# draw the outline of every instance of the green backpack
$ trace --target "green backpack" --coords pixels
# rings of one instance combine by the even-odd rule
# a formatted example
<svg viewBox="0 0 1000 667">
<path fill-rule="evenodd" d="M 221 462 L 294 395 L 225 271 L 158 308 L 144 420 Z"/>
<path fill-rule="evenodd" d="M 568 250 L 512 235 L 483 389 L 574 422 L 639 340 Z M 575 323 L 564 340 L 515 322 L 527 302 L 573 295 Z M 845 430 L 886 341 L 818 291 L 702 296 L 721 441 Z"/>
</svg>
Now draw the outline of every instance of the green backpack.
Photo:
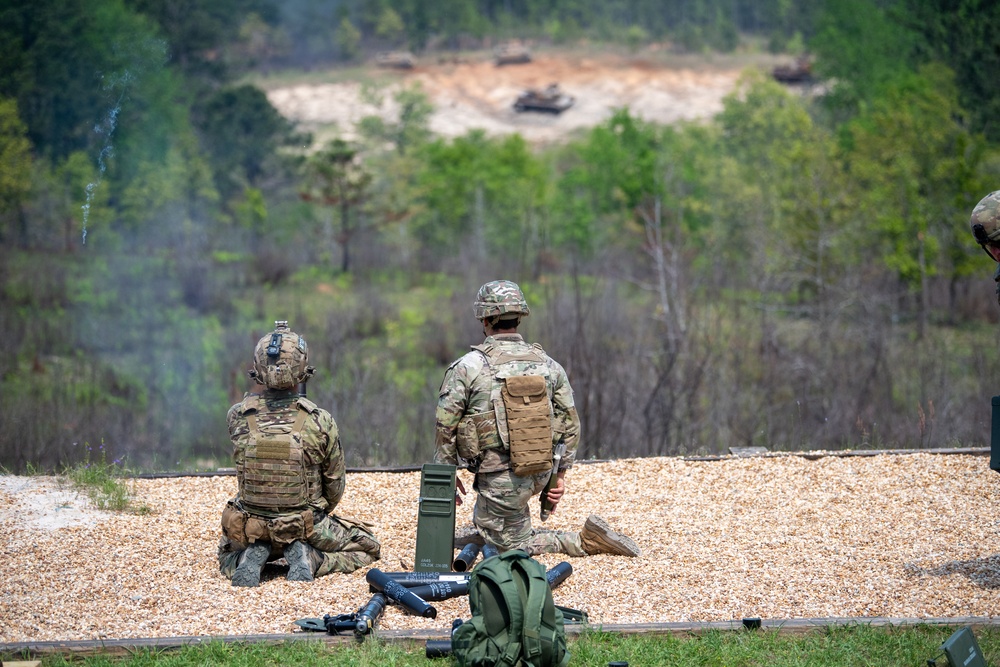
<svg viewBox="0 0 1000 667">
<path fill-rule="evenodd" d="M 521 550 L 513 550 L 484 560 L 473 568 L 469 580 L 469 600 L 472 618 L 456 628 L 452 635 L 452 653 L 460 667 L 565 667 L 569 661 L 562 613 L 556 609 L 544 566 Z"/>
</svg>

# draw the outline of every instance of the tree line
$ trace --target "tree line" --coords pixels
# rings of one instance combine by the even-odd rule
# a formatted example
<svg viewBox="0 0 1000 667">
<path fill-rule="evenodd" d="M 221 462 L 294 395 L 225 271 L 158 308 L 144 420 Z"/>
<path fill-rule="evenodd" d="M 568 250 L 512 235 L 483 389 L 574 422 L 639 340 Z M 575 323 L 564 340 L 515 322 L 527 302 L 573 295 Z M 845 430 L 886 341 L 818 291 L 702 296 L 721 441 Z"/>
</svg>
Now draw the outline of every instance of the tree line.
<svg viewBox="0 0 1000 667">
<path fill-rule="evenodd" d="M 995 36 L 961 17 L 999 11 L 965 0 L 960 11 L 940 1 L 792 3 L 696 2 L 270 2 L 38 1 L 13 1 L 0 10 L 0 324 L 8 354 L 0 355 L 0 466 L 54 468 L 98 452 L 146 468 L 189 468 L 226 462 L 225 410 L 242 395 L 251 345 L 280 318 L 307 338 L 317 373 L 308 395 L 335 414 L 352 466 L 428 461 L 432 452 L 434 403 L 444 367 L 482 336 L 470 304 L 480 283 L 503 276 L 521 283 L 533 311 L 523 328 L 567 368 L 583 421 L 582 456 L 609 457 L 718 452 L 739 444 L 779 449 L 982 444 L 997 370 L 991 267 L 967 232 L 968 213 L 1000 180 L 996 118 Z M 449 141 L 429 133 L 430 99 L 417 87 L 398 91 L 396 119 L 365 118 L 359 140 L 336 139 L 319 147 L 279 115 L 248 76 L 255 69 L 299 63 L 268 40 L 313 50 L 300 62 L 346 62 L 358 57 L 342 48 L 481 48 L 526 24 L 554 43 L 588 38 L 627 44 L 668 39 L 679 49 L 726 46 L 684 43 L 675 32 L 691 23 L 705 34 L 731 23 L 736 48 L 799 41 L 813 56 L 823 93 L 803 96 L 750 69 L 711 122 L 656 126 L 624 110 L 575 139 L 539 150 L 517 135 L 493 138 L 478 130 Z"/>
</svg>

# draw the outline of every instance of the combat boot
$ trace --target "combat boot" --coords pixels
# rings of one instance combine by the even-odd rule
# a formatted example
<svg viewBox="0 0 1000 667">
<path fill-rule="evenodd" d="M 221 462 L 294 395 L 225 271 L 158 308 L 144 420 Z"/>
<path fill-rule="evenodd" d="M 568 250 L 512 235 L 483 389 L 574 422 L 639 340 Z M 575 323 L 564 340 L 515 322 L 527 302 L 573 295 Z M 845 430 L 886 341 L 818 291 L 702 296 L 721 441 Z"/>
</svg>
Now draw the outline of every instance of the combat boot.
<svg viewBox="0 0 1000 667">
<path fill-rule="evenodd" d="M 258 542 L 250 545 L 240 554 L 237 567 L 232 578 L 232 586 L 255 587 L 260 583 L 260 576 L 264 566 L 270 554 L 270 544 L 265 542 Z"/>
<path fill-rule="evenodd" d="M 313 581 L 315 572 L 322 562 L 322 556 L 319 551 L 307 543 L 297 539 L 284 549 L 284 556 L 289 566 L 289 570 L 286 579 L 290 581 Z"/>
<path fill-rule="evenodd" d="M 633 540 L 612 530 L 604 519 L 596 515 L 590 515 L 586 521 L 580 535 L 581 544 L 584 550 L 588 555 L 603 554 L 610 554 L 637 557 L 642 553 L 639 548 Z"/>
</svg>

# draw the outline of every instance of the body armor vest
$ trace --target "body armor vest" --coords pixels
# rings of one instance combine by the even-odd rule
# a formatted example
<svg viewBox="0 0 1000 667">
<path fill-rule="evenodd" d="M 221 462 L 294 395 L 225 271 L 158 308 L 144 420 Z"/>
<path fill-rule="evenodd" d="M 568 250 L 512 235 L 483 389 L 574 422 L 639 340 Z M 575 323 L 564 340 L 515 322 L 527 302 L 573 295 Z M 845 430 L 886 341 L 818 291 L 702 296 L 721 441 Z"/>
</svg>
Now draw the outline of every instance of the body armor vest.
<svg viewBox="0 0 1000 667">
<path fill-rule="evenodd" d="M 553 448 L 552 407 L 547 388 L 549 372 L 542 348 L 535 344 L 520 350 L 511 350 L 499 345 L 472 346 L 485 356 L 493 380 L 490 400 L 496 416 L 496 429 L 501 437 L 499 445 L 510 451 L 511 469 L 519 476 L 534 475 L 551 469 Z"/>
<path fill-rule="evenodd" d="M 302 428 L 315 405 L 302 397 L 281 410 L 266 410 L 260 402 L 246 407 L 244 413 L 249 427 L 248 440 L 244 454 L 241 495 L 246 509 L 251 512 L 256 509 L 269 513 L 292 512 L 304 509 L 313 501 L 321 499 L 320 474 L 318 467 L 309 464 L 302 444 Z"/>
</svg>

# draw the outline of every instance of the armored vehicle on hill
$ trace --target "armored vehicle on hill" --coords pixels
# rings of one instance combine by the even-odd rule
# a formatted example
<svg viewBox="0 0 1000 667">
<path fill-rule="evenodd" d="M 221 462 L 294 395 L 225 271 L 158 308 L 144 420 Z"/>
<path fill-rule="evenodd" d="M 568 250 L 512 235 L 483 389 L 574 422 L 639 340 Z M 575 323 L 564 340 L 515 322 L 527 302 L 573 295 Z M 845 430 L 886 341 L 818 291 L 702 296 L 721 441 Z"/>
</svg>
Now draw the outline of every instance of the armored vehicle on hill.
<svg viewBox="0 0 1000 667">
<path fill-rule="evenodd" d="M 528 89 L 518 97 L 513 106 L 514 110 L 518 112 L 533 111 L 559 114 L 572 106 L 575 102 L 575 98 L 562 92 L 557 84 L 553 83 L 542 89 Z"/>
<path fill-rule="evenodd" d="M 787 84 L 808 83 L 813 80 L 811 69 L 811 59 L 806 56 L 800 56 L 793 64 L 776 66 L 772 71 L 772 76 L 776 81 Z"/>
<path fill-rule="evenodd" d="M 402 69 L 412 69 L 415 65 L 415 58 L 411 53 L 403 51 L 396 51 L 392 52 L 381 52 L 376 55 L 375 60 L 376 65 L 380 67 Z"/>
<path fill-rule="evenodd" d="M 497 46 L 494 50 L 494 59 L 495 65 L 500 66 L 512 64 L 521 64 L 531 62 L 532 58 L 530 50 L 524 45 L 518 42 L 507 42 Z"/>
</svg>

